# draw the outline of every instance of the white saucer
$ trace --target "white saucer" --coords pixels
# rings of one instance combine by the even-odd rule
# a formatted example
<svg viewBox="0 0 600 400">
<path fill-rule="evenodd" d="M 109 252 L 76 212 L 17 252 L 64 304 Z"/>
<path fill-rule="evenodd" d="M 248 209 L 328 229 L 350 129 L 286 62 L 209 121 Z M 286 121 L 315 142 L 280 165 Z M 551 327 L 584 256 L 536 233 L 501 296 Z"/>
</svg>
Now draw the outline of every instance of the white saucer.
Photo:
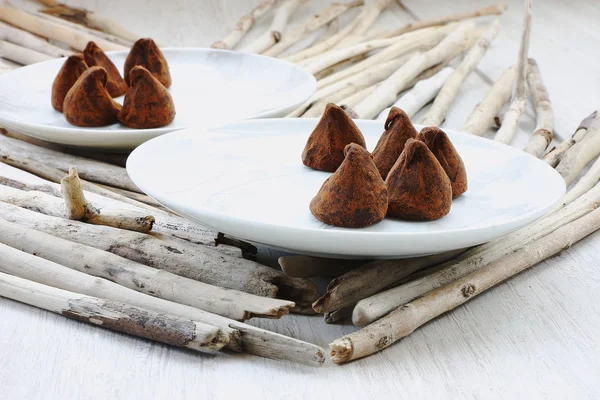
<svg viewBox="0 0 600 400">
<path fill-rule="evenodd" d="M 186 48 L 162 49 L 169 65 L 173 83 L 170 89 L 176 108 L 176 118 L 170 125 L 155 129 L 131 129 L 119 124 L 96 128 L 81 128 L 69 124 L 60 112 L 55 111 L 50 104 L 52 82 L 65 60 L 58 59 L 32 65 L 15 70 L 0 77 L 0 122 L 10 128 L 41 139 L 66 145 L 84 147 L 118 150 L 129 150 L 150 139 L 168 132 L 188 127 L 204 128 L 247 118 L 260 118 L 284 116 L 308 99 L 315 92 L 316 84 L 313 76 L 299 67 L 278 59 L 245 53 L 210 49 Z M 128 51 L 107 52 L 121 72 Z M 122 97 L 115 99 L 122 104 Z"/>
<path fill-rule="evenodd" d="M 453 202 L 451 212 L 440 220 L 429 222 L 414 222 L 388 219 L 365 229 L 346 229 L 329 226 L 317 220 L 309 211 L 309 203 L 329 174 L 307 168 L 301 163 L 301 154 L 307 138 L 316 123 L 317 119 L 273 119 L 244 121 L 206 131 L 191 129 L 176 132 L 151 140 L 135 150 L 128 159 L 127 170 L 138 187 L 172 210 L 217 230 L 250 241 L 293 252 L 334 257 L 381 258 L 417 256 L 467 247 L 492 240 L 532 222 L 550 210 L 565 194 L 564 180 L 547 164 L 517 149 L 483 138 L 451 131 L 446 131 L 465 162 L 470 189 Z M 369 150 L 374 147 L 383 130 L 383 121 L 355 120 L 366 139 Z"/>
</svg>

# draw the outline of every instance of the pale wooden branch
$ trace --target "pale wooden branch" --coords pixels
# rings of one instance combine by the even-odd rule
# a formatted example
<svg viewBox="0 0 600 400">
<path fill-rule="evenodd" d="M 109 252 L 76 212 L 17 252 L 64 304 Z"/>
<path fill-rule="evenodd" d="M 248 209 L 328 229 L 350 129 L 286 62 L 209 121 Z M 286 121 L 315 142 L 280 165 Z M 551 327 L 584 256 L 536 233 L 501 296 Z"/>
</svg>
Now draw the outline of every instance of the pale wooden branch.
<svg viewBox="0 0 600 400">
<path fill-rule="evenodd" d="M 456 56 L 457 50 L 461 50 L 468 41 L 469 35 L 473 34 L 474 26 L 473 22 L 462 23 L 454 32 L 453 32 L 432 49 L 426 52 L 416 54 L 387 79 L 372 94 L 357 105 L 354 110 L 360 118 L 375 118 L 382 110 L 395 102 L 397 94 L 403 90 L 409 82 L 425 70 L 437 64 L 448 61 Z"/>
<path fill-rule="evenodd" d="M 213 246 L 216 232 L 166 211 L 154 208 L 103 189 L 96 192 L 88 190 L 87 184 L 94 190 L 94 186 L 88 182 L 82 181 L 85 196 L 93 203 L 100 207 L 111 209 L 124 209 L 139 212 L 149 211 L 158 219 L 153 226 L 154 232 L 176 239 L 198 244 Z M 0 184 L 28 192 L 31 197 L 34 191 L 40 191 L 57 197 L 53 199 L 39 200 L 49 203 L 48 207 L 55 209 L 61 214 L 50 214 L 64 217 L 64 210 L 60 185 L 43 179 L 24 171 L 0 162 Z M 219 251 L 231 256 L 241 256 L 240 250 L 227 246 L 219 246 Z M 14 199 L 24 205 L 29 204 L 28 193 L 17 193 L 10 194 Z M 7 190 L 0 192 L 0 196 L 8 196 Z M 65 174 L 60 172 L 58 180 Z"/>
<path fill-rule="evenodd" d="M 37 35 L 63 43 L 79 51 L 83 51 L 89 41 L 93 41 L 105 51 L 116 50 L 128 50 L 125 46 L 113 43 L 82 31 L 78 31 L 55 22 L 43 19 L 12 7 L 0 6 L 0 20 Z"/>
<path fill-rule="evenodd" d="M 517 74 L 510 105 L 503 118 L 501 126 L 493 139 L 509 145 L 516 133 L 518 122 L 525 109 L 527 99 L 526 90 L 526 79 L 528 66 L 527 62 L 530 38 L 532 14 L 532 0 L 525 0 L 525 11 L 523 29 L 517 63 Z"/>
<path fill-rule="evenodd" d="M 332 311 L 324 314 L 324 322 L 328 324 L 332 324 L 337 323 L 350 318 L 352 314 L 352 307 L 348 307 L 346 308 Z"/>
<path fill-rule="evenodd" d="M 117 36 L 104 32 L 89 28 L 85 26 L 78 24 L 72 22 L 61 18 L 56 17 L 52 15 L 46 14 L 39 12 L 30 12 L 27 10 L 22 10 L 29 13 L 40 19 L 49 21 L 67 27 L 67 28 L 77 32 L 83 32 L 89 35 L 100 38 L 109 42 L 115 43 L 122 46 L 129 48 L 132 46 L 135 41 L 127 40 Z"/>
<path fill-rule="evenodd" d="M 381 13 L 391 4 L 392 0 L 374 0 L 365 7 L 366 12 L 362 15 L 357 24 L 348 36 L 344 38 L 336 44 L 336 47 L 341 47 L 352 44 L 352 38 L 361 35 L 366 34 L 369 29 L 375 22 Z"/>
<path fill-rule="evenodd" d="M 501 15 L 507 8 L 505 4 L 493 4 L 493 5 L 469 11 L 452 14 L 438 18 L 427 20 L 418 21 L 404 26 L 396 30 L 389 33 L 388 36 L 394 36 L 415 30 L 433 26 L 449 24 L 449 23 L 462 21 L 468 19 L 484 16 L 493 15 Z"/>
<path fill-rule="evenodd" d="M 592 165 L 588 170 L 577 182 L 574 187 L 569 190 L 561 200 L 561 206 L 567 205 L 579 198 L 595 186 L 600 180 L 600 158 L 598 158 Z"/>
<path fill-rule="evenodd" d="M 298 62 L 317 56 L 334 47 L 355 31 L 362 30 L 366 26 L 372 25 L 383 10 L 391 2 L 388 0 L 379 0 L 366 5 L 355 19 L 343 29 L 336 34 L 331 36 L 320 42 L 287 57 L 285 59 L 292 62 Z"/>
<path fill-rule="evenodd" d="M 584 138 L 566 151 L 556 167 L 556 171 L 558 171 L 564 179 L 568 187 L 575 179 L 587 164 L 600 154 L 600 115 L 596 115 L 593 121 L 591 121 Z"/>
<path fill-rule="evenodd" d="M 304 279 L 289 277 L 281 272 L 249 260 L 227 256 L 213 248 L 182 241 L 175 241 L 159 235 L 151 235 L 104 226 L 87 224 L 55 216 L 61 211 L 55 209 L 48 195 L 37 193 L 35 198 L 30 200 L 22 197 L 12 196 L 19 200 L 19 207 L 4 202 L 0 202 L 0 217 L 5 219 L 48 234 L 115 254 L 142 264 L 167 271 L 197 281 L 258 296 L 287 299 L 296 302 L 295 311 L 303 312 L 319 296 L 314 283 Z M 285 301 L 277 304 L 284 305 L 284 309 L 294 304 Z M 8 191 L 4 187 L 2 192 Z"/>
<path fill-rule="evenodd" d="M 30 33 L 7 24 L 0 22 L 0 39 L 4 40 L 28 49 L 57 58 L 72 55 L 72 51 L 58 47 L 49 43 L 45 40 L 38 37 Z"/>
<path fill-rule="evenodd" d="M 543 155 L 553 138 L 554 134 L 554 116 L 552 107 L 546 87 L 542 79 L 540 71 L 538 66 L 534 59 L 530 58 L 527 77 L 528 84 L 533 101 L 536 114 L 536 127 L 527 144 L 523 150 L 539 159 Z"/>
<path fill-rule="evenodd" d="M 384 289 L 397 283 L 414 272 L 440 263 L 456 256 L 461 251 L 453 251 L 431 256 L 396 260 L 379 260 L 368 263 L 333 280 L 329 284 L 326 293 L 313 304 L 315 311 L 324 313 L 351 306 L 361 300 L 379 292 Z"/>
<path fill-rule="evenodd" d="M 80 321 L 104 328 L 176 346 L 203 352 L 220 350 L 226 343 L 221 340 L 215 340 L 220 330 L 216 327 L 199 322 L 161 313 L 131 305 L 78 294 L 3 273 L 0 273 L 0 296 L 17 301 Z"/>
<path fill-rule="evenodd" d="M 82 8 L 71 7 L 61 3 L 53 2 L 53 4 L 45 4 L 48 6 L 40 11 L 47 14 L 59 17 L 63 19 L 71 21 L 83 26 L 119 37 L 132 43 L 141 38 L 141 36 L 127 29 L 116 21 Z M 47 3 L 43 1 L 41 3 Z"/>
<path fill-rule="evenodd" d="M 6 41 L 4 40 L 0 40 L 0 56 L 7 59 L 23 65 L 27 65 L 45 61 L 53 59 L 53 57 L 47 55 Z"/>
<path fill-rule="evenodd" d="M 445 67 L 430 78 L 417 82 L 413 88 L 401 96 L 392 106 L 400 108 L 410 117 L 412 117 L 427 104 L 434 99 L 446 80 L 452 75 L 455 70 L 451 67 Z M 384 120 L 386 119 L 391 108 L 391 107 L 384 110 L 378 115 L 377 119 Z"/>
<path fill-rule="evenodd" d="M 360 90 L 338 102 L 341 107 L 345 109 L 351 109 L 357 105 L 361 101 L 365 98 L 369 96 L 379 85 L 379 83 L 375 84 Z"/>
<path fill-rule="evenodd" d="M 212 48 L 223 49 L 233 49 L 246 34 L 258 19 L 269 11 L 275 6 L 279 4 L 280 0 L 263 0 L 260 4 L 253 9 L 250 13 L 242 17 L 237 23 L 234 29 L 223 39 L 210 45 Z"/>
<path fill-rule="evenodd" d="M 453 74 L 448 78 L 435 98 L 433 104 L 426 114 L 420 124 L 431 126 L 440 126 L 445 119 L 452 103 L 458 94 L 462 85 L 467 78 L 476 68 L 480 61 L 486 53 L 491 43 L 497 35 L 500 29 L 500 25 L 498 19 L 488 27 L 479 39 L 463 59 Z"/>
<path fill-rule="evenodd" d="M 362 260 L 347 260 L 333 259 L 298 255 L 293 256 L 283 256 L 278 259 L 278 262 L 283 271 L 289 276 L 301 278 L 314 277 L 337 277 L 359 267 L 366 262 Z"/>
<path fill-rule="evenodd" d="M 91 204 L 85 197 L 80 179 L 79 179 L 76 168 L 70 167 L 68 175 L 61 179 L 62 192 L 66 207 L 66 216 L 70 219 L 100 225 L 112 226 L 112 227 L 146 233 L 151 232 L 155 219 L 153 216 L 135 211 L 120 209 L 100 209 Z"/>
<path fill-rule="evenodd" d="M 357 325 L 365 325 L 382 317 L 392 310 L 429 292 L 439 287 L 461 278 L 487 265 L 505 257 L 518 249 L 531 244 L 562 226 L 571 222 L 594 210 L 600 200 L 600 184 L 591 190 L 575 202 L 548 216 L 515 232 L 490 242 L 473 248 L 463 253 L 458 257 L 439 266 L 435 272 L 416 277 L 408 282 L 360 301 L 354 309 L 353 320 Z"/>
<path fill-rule="evenodd" d="M 234 351 L 242 351 L 268 358 L 284 360 L 315 366 L 320 366 L 324 360 L 323 350 L 318 346 L 249 325 L 195 308 L 144 294 L 124 287 L 104 279 L 100 279 L 47 261 L 43 260 L 35 263 L 25 262 L 11 272 L 16 276 L 51 286 L 92 296 L 133 305 L 162 313 L 174 315 L 218 327 L 222 334 L 218 335 L 219 340 L 230 340 L 226 347 Z M 22 257 L 36 258 L 22 252 Z M 0 264 L 0 269 L 9 267 Z"/>
<path fill-rule="evenodd" d="M 461 131 L 475 135 L 480 136 L 493 124 L 494 120 L 504 105 L 509 101 L 516 76 L 516 67 L 509 67 L 491 87 L 484 98 L 473 110 Z"/>
<path fill-rule="evenodd" d="M 96 183 L 97 184 L 92 184 L 98 187 L 107 191 L 115 193 L 121 196 L 120 199 L 124 197 L 131 199 L 139 203 L 142 203 L 169 213 L 172 214 L 172 212 L 155 200 L 147 195 L 136 192 L 129 191 L 124 189 L 115 188 L 110 186 Z"/>
<path fill-rule="evenodd" d="M 313 32 L 320 28 L 350 9 L 356 7 L 363 5 L 363 0 L 356 0 L 348 3 L 333 3 L 327 8 L 321 11 L 312 17 L 285 33 L 281 40 L 263 53 L 265 55 L 276 57 L 295 44 L 308 34 Z"/>
<path fill-rule="evenodd" d="M 267 32 L 260 36 L 253 42 L 242 49 L 242 51 L 253 53 L 261 53 L 268 49 L 281 40 L 289 20 L 298 6 L 307 0 L 284 0 L 275 11 L 272 23 Z"/>
<path fill-rule="evenodd" d="M 438 29 L 417 31 L 398 37 L 383 39 L 378 39 L 361 43 L 338 49 L 335 49 L 313 59 L 309 59 L 304 68 L 314 74 L 341 61 L 385 47 L 392 48 L 394 51 L 388 51 L 377 59 L 381 61 L 387 61 L 391 59 L 421 48 L 428 48 L 432 47 L 436 44 L 444 37 L 444 33 Z M 343 70 L 336 74 L 340 80 L 361 71 L 356 65 L 352 67 L 354 72 L 343 74 Z M 321 88 L 327 85 L 319 84 L 316 87 Z"/>
<path fill-rule="evenodd" d="M 2 58 L 0 58 L 0 75 L 4 74 L 13 70 L 20 67 L 21 65 L 15 63 L 9 60 Z"/>
<path fill-rule="evenodd" d="M 81 177 L 88 181 L 100 183 L 119 188 L 141 193 L 141 191 L 130 179 L 125 168 L 119 167 L 106 163 L 71 155 L 37 146 L 18 140 L 10 138 L 4 135 L 0 134 L 0 150 L 3 155 L 17 156 L 26 159 L 35 160 L 45 166 L 57 169 L 66 173 L 71 166 L 76 166 Z"/>
<path fill-rule="evenodd" d="M 108 252 L 73 242 L 0 219 L 0 243 L 83 273 L 106 279 L 134 290 L 237 320 L 244 320 L 256 317 L 277 318 L 288 313 L 294 303 L 252 295 L 207 284 L 135 262 Z M 16 263 L 13 268 L 19 268 Z M 9 261 L 4 263 L 10 265 Z"/>
<path fill-rule="evenodd" d="M 429 28 L 403 35 L 399 37 L 399 41 L 385 49 L 361 62 L 333 74 L 322 79 L 317 82 L 317 88 L 320 89 L 346 79 L 357 74 L 379 65 L 384 62 L 394 59 L 413 50 L 419 50 L 424 51 L 430 49 L 439 43 L 455 26 L 449 26 L 442 28 Z M 411 37 L 415 38 L 418 32 L 422 32 L 420 42 L 414 43 L 414 39 L 407 42 L 406 37 Z M 405 46 L 409 43 L 413 43 L 410 49 Z"/>
<path fill-rule="evenodd" d="M 568 248 L 583 238 L 600 229 L 600 210 L 596 210 L 581 218 L 561 227 L 548 235 L 515 251 L 479 270 L 430 292 L 426 295 L 396 309 L 392 313 L 361 330 L 336 340 L 330 344 L 332 362 L 342 363 L 370 355 L 387 347 L 402 338 L 407 336 L 427 322 L 457 307 L 486 290 L 511 277 Z"/>
<path fill-rule="evenodd" d="M 584 138 L 588 128 L 591 123 L 596 117 L 599 112 L 595 111 L 581 121 L 581 122 L 573 135 L 568 139 L 555 146 L 541 159 L 553 167 L 556 167 L 568 149 L 569 149 Z"/>
</svg>

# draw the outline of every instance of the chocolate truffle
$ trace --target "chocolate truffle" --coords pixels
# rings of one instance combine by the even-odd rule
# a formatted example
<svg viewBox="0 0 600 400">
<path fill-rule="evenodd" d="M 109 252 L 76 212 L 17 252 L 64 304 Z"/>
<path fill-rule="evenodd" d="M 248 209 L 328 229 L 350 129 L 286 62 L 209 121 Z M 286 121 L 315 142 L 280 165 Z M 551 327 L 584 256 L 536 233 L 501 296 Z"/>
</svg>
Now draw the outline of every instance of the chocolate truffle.
<svg viewBox="0 0 600 400">
<path fill-rule="evenodd" d="M 462 159 L 446 134 L 440 129 L 436 127 L 424 127 L 418 135 L 417 139 L 425 143 L 437 159 L 449 178 L 452 186 L 453 199 L 466 192 L 468 187 L 466 170 Z"/>
<path fill-rule="evenodd" d="M 124 95 L 127 90 L 128 86 L 124 79 L 121 76 L 118 70 L 111 60 L 106 55 L 101 48 L 97 46 L 95 42 L 90 41 L 84 50 L 83 55 L 88 66 L 98 66 L 103 68 L 106 70 L 108 77 L 106 88 L 112 97 L 118 97 Z"/>
<path fill-rule="evenodd" d="M 388 174 L 386 181 L 389 195 L 388 215 L 402 219 L 415 220 L 434 220 L 442 217 L 449 213 L 452 201 L 452 190 L 450 180 L 437 160 L 425 143 L 414 139 L 409 139 L 406 143 L 402 153 Z"/>
<path fill-rule="evenodd" d="M 120 122 L 125 125 L 132 128 L 143 129 L 155 128 L 165 126 L 172 122 L 175 116 L 175 107 L 171 96 L 168 90 L 145 68 L 141 66 L 136 66 L 130 72 L 130 76 L 131 87 L 126 93 L 122 109 L 118 117 Z"/>
<path fill-rule="evenodd" d="M 143 66 L 162 84 L 168 89 L 171 85 L 171 78 L 168 64 L 163 54 L 154 41 L 149 38 L 142 38 L 135 42 L 126 59 L 124 66 L 124 77 L 127 84 L 131 85 L 130 71 L 136 66 Z"/>
<path fill-rule="evenodd" d="M 73 125 L 84 127 L 95 127 L 108 125 L 117 122 L 117 116 L 122 107 L 112 99 L 106 88 L 107 78 L 107 74 L 106 70 L 100 67 L 91 67 L 85 71 L 75 83 L 66 95 L 63 106 L 63 110 L 66 120 Z"/>
<path fill-rule="evenodd" d="M 417 132 L 407 114 L 401 109 L 396 107 L 392 107 L 385 122 L 384 131 L 372 153 L 374 161 L 383 179 L 385 179 L 398 158 L 403 151 L 406 141 L 411 138 L 416 138 Z"/>
<path fill-rule="evenodd" d="M 302 155 L 302 162 L 308 167 L 319 170 L 329 172 L 335 172 L 344 160 L 344 149 L 351 142 L 366 148 L 366 144 L 363 135 L 347 113 L 342 108 L 329 102 L 320 120 L 309 137 Z"/>
<path fill-rule="evenodd" d="M 388 203 L 386 186 L 379 173 L 368 151 L 361 145 L 351 143 L 344 148 L 345 159 L 335 173 L 326 180 L 310 204 L 310 209 L 313 215 L 322 222 L 339 227 L 354 228 L 360 228 L 372 225 L 384 219 L 387 211 Z"/>
<path fill-rule="evenodd" d="M 51 103 L 54 109 L 61 112 L 63 111 L 63 102 L 68 92 L 78 79 L 88 68 L 83 56 L 80 54 L 75 54 L 67 58 L 58 73 L 53 82 L 51 94 Z"/>
</svg>

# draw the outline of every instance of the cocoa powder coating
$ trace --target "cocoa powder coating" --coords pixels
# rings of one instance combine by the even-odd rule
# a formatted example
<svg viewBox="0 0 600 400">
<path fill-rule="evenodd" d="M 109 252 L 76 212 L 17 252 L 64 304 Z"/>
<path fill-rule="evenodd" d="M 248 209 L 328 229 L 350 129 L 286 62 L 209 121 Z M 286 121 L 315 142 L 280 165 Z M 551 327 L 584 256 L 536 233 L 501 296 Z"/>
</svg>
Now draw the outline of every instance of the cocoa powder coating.
<svg viewBox="0 0 600 400">
<path fill-rule="evenodd" d="M 53 81 L 51 93 L 51 103 L 53 108 L 59 112 L 63 112 L 63 102 L 68 92 L 78 79 L 88 68 L 88 66 L 85 61 L 83 55 L 79 54 L 75 54 L 67 58 Z"/>
<path fill-rule="evenodd" d="M 319 170 L 329 172 L 335 172 L 344 160 L 344 149 L 348 144 L 353 143 L 366 148 L 365 140 L 361 132 L 348 114 L 341 108 L 335 104 L 329 103 L 317 125 L 309 137 L 302 154 L 302 162 L 308 167 Z"/>
<path fill-rule="evenodd" d="M 75 83 L 68 92 L 64 100 L 63 107 L 64 116 L 68 122 L 74 125 L 84 127 L 94 127 L 105 126 L 117 122 L 117 116 L 121 109 L 121 106 L 113 100 L 106 88 L 107 78 L 107 74 L 106 70 L 100 67 L 91 67 L 84 72 Z"/>
<path fill-rule="evenodd" d="M 416 138 L 417 132 L 407 114 L 402 110 L 396 107 L 392 107 L 385 122 L 384 131 L 372 153 L 374 161 L 383 179 L 386 179 L 389 172 L 402 152 L 404 148 L 406 141 L 411 138 Z"/>
<path fill-rule="evenodd" d="M 155 128 L 165 126 L 172 122 L 175 116 L 175 108 L 173 100 L 168 90 L 145 68 L 141 66 L 136 66 L 130 72 L 130 76 L 131 87 L 126 93 L 122 109 L 118 117 L 119 121 L 123 124 L 131 128 L 144 129 Z"/>
<path fill-rule="evenodd" d="M 389 201 L 388 206 L 388 215 L 402 219 L 415 220 L 434 220 L 442 217 L 449 213 L 452 201 L 452 189 L 450 180 L 435 156 L 423 142 L 410 138 L 406 143 L 402 153 L 388 174 L 386 181 Z"/>
<path fill-rule="evenodd" d="M 131 85 L 130 71 L 136 66 L 142 66 L 148 70 L 156 79 L 168 89 L 172 83 L 168 64 L 163 54 L 154 41 L 149 38 L 142 38 L 135 42 L 126 59 L 124 66 L 124 77 L 127 84 Z"/>
<path fill-rule="evenodd" d="M 466 170 L 462 159 L 448 137 L 447 134 L 437 127 L 424 127 L 416 138 L 425 143 L 437 159 L 449 178 L 452 186 L 453 199 L 467 191 L 468 187 Z"/>
<path fill-rule="evenodd" d="M 322 222 L 339 227 L 354 228 L 363 228 L 379 222 L 385 218 L 388 206 L 388 195 L 386 186 L 379 173 L 370 154 L 362 145 L 351 143 L 344 148 L 345 159 L 334 174 L 325 181 L 317 194 L 310 203 L 310 209 L 313 215 Z"/>
<path fill-rule="evenodd" d="M 109 59 L 101 48 L 97 46 L 95 42 L 89 41 L 83 52 L 84 59 L 88 66 L 98 66 L 104 68 L 107 72 L 108 78 L 106 88 L 112 97 L 118 97 L 124 95 L 128 88 L 127 84 L 120 74 L 118 70 L 111 60 Z"/>
</svg>

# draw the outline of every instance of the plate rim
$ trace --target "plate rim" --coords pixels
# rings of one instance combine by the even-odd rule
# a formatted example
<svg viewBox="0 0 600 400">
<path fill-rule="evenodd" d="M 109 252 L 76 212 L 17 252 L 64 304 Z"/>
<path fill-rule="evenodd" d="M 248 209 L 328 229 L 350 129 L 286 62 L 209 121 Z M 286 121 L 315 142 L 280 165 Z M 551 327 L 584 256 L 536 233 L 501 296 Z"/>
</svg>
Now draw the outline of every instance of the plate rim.
<svg viewBox="0 0 600 400">
<path fill-rule="evenodd" d="M 267 230 L 277 230 L 278 234 L 284 233 L 297 235 L 302 234 L 326 236 L 329 232 L 334 231 L 338 239 L 343 240 L 347 238 L 356 239 L 366 235 L 378 238 L 396 238 L 401 241 L 407 237 L 421 239 L 425 236 L 436 240 L 448 235 L 468 233 L 472 236 L 477 236 L 484 231 L 514 225 L 518 227 L 509 229 L 505 234 L 519 229 L 538 219 L 552 209 L 559 203 L 566 192 L 566 186 L 562 178 L 555 169 L 536 157 L 531 156 L 532 160 L 545 168 L 556 178 L 557 183 L 562 182 L 560 197 L 553 203 L 542 209 L 531 210 L 525 214 L 505 219 L 492 225 L 476 228 L 460 228 L 445 230 L 441 232 L 366 232 L 362 229 L 337 228 L 330 230 L 311 227 L 300 228 L 287 225 L 280 225 L 269 222 L 251 220 L 233 217 L 227 214 L 199 205 L 195 206 L 194 214 L 206 216 L 211 219 L 217 218 L 228 225 L 234 223 L 240 226 L 240 230 L 247 230 L 257 227 Z M 132 165 L 149 144 L 155 140 L 169 140 L 169 135 L 184 135 L 188 131 L 192 131 L 197 128 L 187 128 L 151 140 L 143 144 L 133 151 L 128 158 L 126 167 L 131 178 L 143 191 L 163 204 L 163 197 L 168 196 L 168 192 L 149 190 L 144 179 L 139 177 L 133 169 Z M 515 153 L 528 154 L 519 149 L 493 140 L 450 129 L 444 128 L 445 132 L 466 136 L 473 140 L 484 142 L 488 145 Z M 277 123 L 280 119 L 254 119 L 238 121 L 202 130 L 203 132 L 208 131 L 231 130 L 238 125 L 256 125 Z M 370 120 L 358 119 L 354 121 L 360 126 L 364 124 L 380 126 L 380 120 Z M 320 118 L 305 118 L 301 119 L 291 119 L 288 121 L 302 121 L 315 124 Z M 175 212 L 186 215 L 191 219 L 203 224 L 207 224 L 197 217 L 188 215 L 189 213 L 179 210 Z M 414 123 L 415 129 L 420 130 L 424 125 Z M 320 237 L 324 240 L 330 240 L 335 238 Z M 425 221 L 417 223 L 428 223 Z"/>
</svg>

